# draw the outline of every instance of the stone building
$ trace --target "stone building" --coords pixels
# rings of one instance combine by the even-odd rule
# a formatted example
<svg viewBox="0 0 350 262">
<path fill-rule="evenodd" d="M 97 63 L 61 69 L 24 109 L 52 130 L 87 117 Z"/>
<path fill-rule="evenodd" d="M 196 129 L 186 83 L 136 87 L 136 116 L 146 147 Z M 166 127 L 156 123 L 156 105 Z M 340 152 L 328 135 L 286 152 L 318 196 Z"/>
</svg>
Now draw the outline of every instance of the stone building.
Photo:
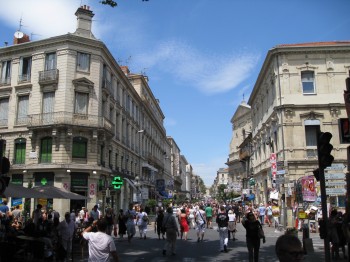
<svg viewBox="0 0 350 262">
<path fill-rule="evenodd" d="M 108 204 L 116 208 L 126 208 L 129 202 L 143 202 L 155 196 L 154 181 L 169 172 L 164 155 L 170 151 L 163 124 L 164 116 L 158 102 L 153 95 L 144 76 L 129 73 L 127 68 L 121 68 L 103 42 L 96 39 L 91 31 L 91 25 L 94 14 L 87 6 L 82 6 L 76 11 L 77 27 L 75 32 L 32 42 L 17 40 L 24 35 L 19 34 L 13 45 L 0 48 L 0 136 L 6 143 L 5 154 L 11 161 L 11 169 L 9 175 L 13 183 L 37 186 L 45 184 L 68 189 L 87 197 L 86 200 L 75 201 L 54 199 L 40 200 L 46 206 L 62 213 L 71 209 L 80 209 L 83 205 L 90 210 L 95 204 L 100 204 L 102 211 L 106 203 L 106 193 L 112 201 Z M 111 184 L 115 176 L 125 182 L 121 189 L 114 190 Z"/>
<path fill-rule="evenodd" d="M 269 50 L 255 84 L 248 102 L 251 107 L 252 130 L 251 147 L 252 166 L 251 173 L 255 180 L 254 190 L 258 202 L 266 203 L 269 198 L 269 192 L 274 188 L 280 189 L 279 204 L 286 200 L 286 207 L 293 207 L 295 199 L 294 186 L 300 177 L 313 175 L 312 171 L 318 166 L 317 147 L 317 130 L 333 133 L 331 143 L 334 147 L 332 154 L 335 158 L 334 163 L 346 164 L 347 160 L 346 149 L 348 145 L 341 143 L 339 132 L 339 119 L 348 117 L 345 110 L 343 94 L 345 87 L 345 79 L 349 76 L 350 64 L 350 42 L 318 42 L 311 43 L 279 45 Z M 280 177 L 275 178 L 276 184 L 272 184 L 274 176 L 271 172 L 270 157 L 276 154 Z"/>
</svg>

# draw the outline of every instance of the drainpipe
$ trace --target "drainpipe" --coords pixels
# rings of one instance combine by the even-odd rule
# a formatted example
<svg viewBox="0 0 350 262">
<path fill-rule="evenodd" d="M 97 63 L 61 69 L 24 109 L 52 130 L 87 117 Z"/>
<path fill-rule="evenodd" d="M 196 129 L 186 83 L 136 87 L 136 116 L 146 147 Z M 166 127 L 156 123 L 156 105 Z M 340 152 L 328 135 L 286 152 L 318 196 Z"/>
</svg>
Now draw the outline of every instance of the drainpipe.
<svg viewBox="0 0 350 262">
<path fill-rule="evenodd" d="M 282 152 L 283 162 L 285 162 L 285 150 L 284 135 L 283 118 L 283 114 L 281 106 L 282 106 L 281 87 L 279 69 L 279 56 L 277 53 L 276 57 L 277 69 L 277 76 L 279 95 L 280 117 L 281 121 L 280 120 L 281 125 L 282 145 Z M 284 184 L 282 186 L 282 194 L 284 195 L 284 199 L 281 200 L 282 211 L 281 214 L 281 222 L 284 228 L 286 228 L 287 222 L 286 206 L 285 202 L 286 196 L 286 192 Z"/>
</svg>

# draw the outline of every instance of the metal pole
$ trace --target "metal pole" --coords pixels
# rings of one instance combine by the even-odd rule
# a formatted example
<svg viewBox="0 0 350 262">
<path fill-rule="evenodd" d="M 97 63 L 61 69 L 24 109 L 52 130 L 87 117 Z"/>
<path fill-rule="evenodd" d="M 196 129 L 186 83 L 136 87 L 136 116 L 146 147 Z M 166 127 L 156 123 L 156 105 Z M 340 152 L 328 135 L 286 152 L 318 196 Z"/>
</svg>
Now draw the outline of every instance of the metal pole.
<svg viewBox="0 0 350 262">
<path fill-rule="evenodd" d="M 327 203 L 327 199 L 325 183 L 325 179 L 324 168 L 321 168 L 320 166 L 319 171 L 320 185 L 321 195 L 322 215 L 323 221 L 324 219 L 325 231 L 324 244 L 325 256 L 325 260 L 326 262 L 330 262 L 330 245 L 327 230 L 328 232 L 327 226 L 328 228 L 328 220 Z"/>
</svg>

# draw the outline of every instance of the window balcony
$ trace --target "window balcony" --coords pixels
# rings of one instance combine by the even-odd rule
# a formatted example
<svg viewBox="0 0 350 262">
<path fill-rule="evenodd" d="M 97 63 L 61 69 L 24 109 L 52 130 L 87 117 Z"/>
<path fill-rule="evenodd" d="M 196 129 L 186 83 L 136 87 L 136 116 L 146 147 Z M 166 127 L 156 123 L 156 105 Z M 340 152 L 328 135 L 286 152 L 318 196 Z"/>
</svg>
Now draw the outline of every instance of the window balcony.
<svg viewBox="0 0 350 262">
<path fill-rule="evenodd" d="M 11 83 L 11 77 L 3 77 L 5 78 L 0 78 L 0 86 L 4 86 L 12 84 Z"/>
<path fill-rule="evenodd" d="M 59 71 L 58 69 L 51 69 L 53 70 L 49 70 L 41 71 L 39 73 L 39 84 L 42 85 L 52 84 L 56 84 L 58 83 Z"/>
<path fill-rule="evenodd" d="M 95 128 L 102 128 L 112 133 L 114 129 L 114 125 L 110 121 L 104 117 L 100 117 L 95 115 L 80 114 L 76 114 L 72 112 L 61 111 L 61 112 L 44 113 L 40 114 L 35 114 L 29 115 L 28 123 L 28 127 L 33 127 L 31 128 L 53 125 L 68 125 L 88 127 Z"/>
<path fill-rule="evenodd" d="M 18 84 L 24 83 L 28 83 L 31 82 L 31 75 L 29 74 L 21 74 L 23 75 L 19 75 L 18 78 Z"/>
</svg>

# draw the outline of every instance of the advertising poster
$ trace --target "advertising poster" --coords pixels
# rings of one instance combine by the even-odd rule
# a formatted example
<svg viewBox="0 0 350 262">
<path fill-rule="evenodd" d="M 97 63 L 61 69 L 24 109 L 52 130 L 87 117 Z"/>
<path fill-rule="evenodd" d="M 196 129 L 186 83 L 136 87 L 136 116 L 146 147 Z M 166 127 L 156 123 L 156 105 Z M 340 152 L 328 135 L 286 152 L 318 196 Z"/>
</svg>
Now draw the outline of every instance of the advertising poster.
<svg viewBox="0 0 350 262">
<path fill-rule="evenodd" d="M 312 202 L 316 201 L 317 197 L 316 191 L 315 184 L 313 176 L 307 176 L 309 177 L 304 177 L 301 179 L 302 191 L 303 201 Z"/>
</svg>

